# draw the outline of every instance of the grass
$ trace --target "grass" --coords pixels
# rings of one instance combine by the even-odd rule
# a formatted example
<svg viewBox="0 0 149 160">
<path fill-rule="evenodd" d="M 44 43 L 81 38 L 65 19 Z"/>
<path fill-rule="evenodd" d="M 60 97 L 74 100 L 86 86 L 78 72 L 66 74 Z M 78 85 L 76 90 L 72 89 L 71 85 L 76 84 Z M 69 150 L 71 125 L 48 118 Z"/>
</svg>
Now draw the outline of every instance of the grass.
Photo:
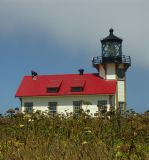
<svg viewBox="0 0 149 160">
<path fill-rule="evenodd" d="M 7 116 L 2 116 L 0 119 L 0 160 L 71 160 L 138 160 L 149 160 L 149 115 L 136 115 L 130 114 L 126 116 L 122 116 L 118 113 L 112 114 L 110 118 L 106 116 L 101 118 L 99 117 L 92 118 L 86 113 L 82 112 L 79 118 L 74 117 L 74 115 L 68 114 L 67 116 L 59 115 L 52 117 L 50 115 L 46 116 L 39 112 L 34 113 L 30 115 L 28 114 L 22 114 L 18 112 L 18 113 Z"/>
</svg>

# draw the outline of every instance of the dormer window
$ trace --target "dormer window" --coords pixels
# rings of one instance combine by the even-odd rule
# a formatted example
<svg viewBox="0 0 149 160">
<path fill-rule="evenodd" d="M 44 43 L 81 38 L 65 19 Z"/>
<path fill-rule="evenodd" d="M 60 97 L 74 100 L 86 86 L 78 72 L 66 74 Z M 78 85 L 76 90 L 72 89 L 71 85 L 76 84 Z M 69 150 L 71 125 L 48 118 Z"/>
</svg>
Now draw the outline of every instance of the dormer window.
<svg viewBox="0 0 149 160">
<path fill-rule="evenodd" d="M 55 93 L 59 92 L 60 87 L 62 82 L 61 80 L 51 80 L 49 83 L 48 87 L 47 88 L 47 92 L 50 93 Z"/>
<path fill-rule="evenodd" d="M 47 92 L 50 93 L 55 93 L 59 91 L 59 88 L 47 88 Z"/>
<path fill-rule="evenodd" d="M 72 87 L 71 90 L 71 92 L 82 92 L 83 91 L 83 87 Z"/>
<path fill-rule="evenodd" d="M 71 92 L 83 92 L 85 84 L 85 80 L 79 79 L 75 80 L 74 79 L 71 83 Z"/>
</svg>

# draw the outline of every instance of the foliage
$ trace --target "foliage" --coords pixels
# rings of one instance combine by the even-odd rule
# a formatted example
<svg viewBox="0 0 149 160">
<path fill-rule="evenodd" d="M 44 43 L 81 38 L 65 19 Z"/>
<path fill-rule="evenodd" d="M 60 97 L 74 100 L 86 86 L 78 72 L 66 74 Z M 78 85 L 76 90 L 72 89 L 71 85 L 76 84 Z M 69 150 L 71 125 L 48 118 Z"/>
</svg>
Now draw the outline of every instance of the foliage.
<svg viewBox="0 0 149 160">
<path fill-rule="evenodd" d="M 105 117 L 91 117 L 86 113 L 82 111 L 80 116 L 76 117 L 72 114 L 67 113 L 66 115 L 57 115 L 53 117 L 44 114 L 38 111 L 38 112 L 31 114 L 23 114 L 19 112 L 16 113 L 12 116 L 0 116 L 0 160 L 70 160 L 68 159 L 77 160 L 149 160 L 149 115 L 147 114 L 144 115 L 132 114 L 132 112 L 127 112 L 126 116 L 118 113 L 114 113 L 110 115 L 106 115 Z"/>
</svg>

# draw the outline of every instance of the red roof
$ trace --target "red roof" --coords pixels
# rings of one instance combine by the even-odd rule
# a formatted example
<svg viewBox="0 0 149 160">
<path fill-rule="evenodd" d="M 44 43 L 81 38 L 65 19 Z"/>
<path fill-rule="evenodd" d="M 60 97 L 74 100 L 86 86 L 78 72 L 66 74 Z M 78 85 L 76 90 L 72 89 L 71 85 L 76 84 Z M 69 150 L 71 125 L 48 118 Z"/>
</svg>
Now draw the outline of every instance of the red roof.
<svg viewBox="0 0 149 160">
<path fill-rule="evenodd" d="M 79 79 L 75 80 L 72 80 L 71 83 L 71 87 L 84 87 L 85 83 L 85 80 Z"/>
<path fill-rule="evenodd" d="M 50 80 L 48 85 L 47 88 L 59 88 L 62 82 L 62 80 Z"/>
<path fill-rule="evenodd" d="M 16 97 L 20 97 L 37 96 L 53 96 L 72 95 L 86 95 L 111 94 L 115 94 L 116 92 L 116 81 L 114 80 L 105 80 L 100 77 L 96 74 L 85 74 L 81 75 L 77 74 L 66 74 L 62 75 L 37 75 L 39 76 L 35 79 L 32 79 L 32 76 L 25 76 L 22 81 L 16 93 Z M 58 92 L 54 93 L 51 93 L 47 92 L 47 88 L 49 88 L 50 87 L 59 87 L 59 88 Z M 84 88 L 82 92 L 73 92 L 71 91 L 71 87 L 79 87 L 77 86 L 81 87 L 83 86 Z"/>
</svg>

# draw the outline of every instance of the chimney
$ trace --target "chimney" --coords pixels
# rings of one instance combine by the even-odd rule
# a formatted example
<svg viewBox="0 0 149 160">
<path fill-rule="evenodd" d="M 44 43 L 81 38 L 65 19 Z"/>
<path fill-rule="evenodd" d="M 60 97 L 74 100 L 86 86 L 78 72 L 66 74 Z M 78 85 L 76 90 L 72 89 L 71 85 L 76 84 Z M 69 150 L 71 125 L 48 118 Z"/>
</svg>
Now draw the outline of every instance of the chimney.
<svg viewBox="0 0 149 160">
<path fill-rule="evenodd" d="M 80 75 L 83 75 L 84 71 L 84 69 L 80 69 L 78 70 Z"/>
</svg>

